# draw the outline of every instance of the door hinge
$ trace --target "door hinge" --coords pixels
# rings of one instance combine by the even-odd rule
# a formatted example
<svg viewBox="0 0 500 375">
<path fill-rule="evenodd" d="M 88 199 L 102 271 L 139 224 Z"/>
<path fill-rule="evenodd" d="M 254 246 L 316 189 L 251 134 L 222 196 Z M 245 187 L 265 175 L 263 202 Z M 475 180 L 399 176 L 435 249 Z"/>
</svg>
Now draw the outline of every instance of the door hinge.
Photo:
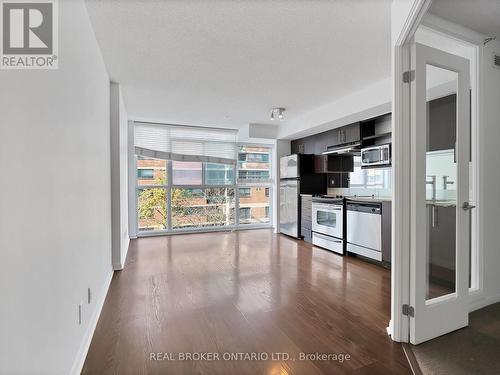
<svg viewBox="0 0 500 375">
<path fill-rule="evenodd" d="M 403 315 L 411 317 L 414 317 L 414 307 L 407 304 L 403 304 L 402 307 L 402 311 Z"/>
<path fill-rule="evenodd" d="M 415 79 L 415 70 L 411 70 L 403 73 L 403 81 L 404 83 L 408 83 L 414 81 Z"/>
</svg>

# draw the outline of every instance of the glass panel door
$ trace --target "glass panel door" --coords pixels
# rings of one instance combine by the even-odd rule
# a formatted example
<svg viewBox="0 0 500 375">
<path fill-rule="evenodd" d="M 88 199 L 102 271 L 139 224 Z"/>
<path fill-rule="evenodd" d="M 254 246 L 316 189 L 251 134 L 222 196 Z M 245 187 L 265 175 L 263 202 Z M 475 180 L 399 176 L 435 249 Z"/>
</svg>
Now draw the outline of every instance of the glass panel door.
<svg viewBox="0 0 500 375">
<path fill-rule="evenodd" d="M 412 171 L 412 213 L 410 271 L 410 302 L 414 310 L 410 320 L 410 342 L 417 344 L 468 325 L 469 257 L 470 235 L 470 216 L 467 205 L 469 196 L 469 146 L 470 98 L 469 61 L 463 58 L 416 43 L 412 50 L 412 68 L 415 72 L 415 80 L 411 83 Z"/>
<path fill-rule="evenodd" d="M 426 300 L 444 296 L 456 292 L 456 239 L 457 175 L 455 155 L 455 148 L 457 137 L 457 121 L 456 117 L 458 73 L 447 69 L 426 64 L 426 133 L 426 177 L 425 181 L 426 191 L 426 219 L 427 231 L 426 262 L 427 266 L 426 275 Z"/>
</svg>

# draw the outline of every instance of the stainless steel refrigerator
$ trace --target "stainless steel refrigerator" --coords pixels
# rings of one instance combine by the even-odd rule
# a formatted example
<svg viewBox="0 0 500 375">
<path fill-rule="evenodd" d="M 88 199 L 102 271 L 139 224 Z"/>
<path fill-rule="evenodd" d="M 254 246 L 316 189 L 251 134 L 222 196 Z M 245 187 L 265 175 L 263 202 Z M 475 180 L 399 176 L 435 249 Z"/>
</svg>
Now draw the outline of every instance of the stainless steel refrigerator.
<svg viewBox="0 0 500 375">
<path fill-rule="evenodd" d="M 300 227 L 301 211 L 300 194 L 325 194 L 327 186 L 326 175 L 321 173 L 314 173 L 314 155 L 298 154 L 294 154 L 280 158 L 280 208 L 279 212 L 280 232 L 296 238 L 300 238 Z"/>
</svg>

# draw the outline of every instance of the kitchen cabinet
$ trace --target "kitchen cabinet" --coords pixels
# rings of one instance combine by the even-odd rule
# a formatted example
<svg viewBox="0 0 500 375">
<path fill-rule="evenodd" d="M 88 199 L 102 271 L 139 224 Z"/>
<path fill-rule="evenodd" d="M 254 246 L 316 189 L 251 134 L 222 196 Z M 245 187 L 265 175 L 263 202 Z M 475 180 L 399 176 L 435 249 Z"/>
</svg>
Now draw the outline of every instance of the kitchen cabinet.
<svg viewBox="0 0 500 375">
<path fill-rule="evenodd" d="M 307 243 L 312 243 L 312 195 L 308 195 L 302 194 L 301 197 L 301 228 L 300 233 L 304 241 L 309 242 Z"/>
<path fill-rule="evenodd" d="M 328 173 L 327 176 L 327 187 L 330 188 L 348 188 L 349 186 L 349 173 L 342 173 L 338 172 L 340 173 Z"/>
<path fill-rule="evenodd" d="M 336 146 L 346 143 L 351 143 L 360 142 L 361 138 L 361 124 L 359 122 L 313 135 L 295 140 L 291 141 L 291 149 L 292 153 L 321 154 L 329 147 Z"/>
<path fill-rule="evenodd" d="M 392 201 L 382 201 L 382 261 L 387 263 L 391 263 L 392 232 Z"/>
<path fill-rule="evenodd" d="M 444 206 L 432 203 L 427 205 L 428 239 L 429 280 L 433 283 L 447 287 L 453 286 L 455 278 L 456 248 L 456 205 Z"/>
<path fill-rule="evenodd" d="M 353 156 L 349 155 L 315 155 L 314 161 L 314 165 L 315 173 L 321 173 L 354 172 L 354 165 Z"/>
<path fill-rule="evenodd" d="M 456 140 L 456 95 L 451 95 L 430 101 L 427 103 L 429 116 L 428 117 L 428 151 L 433 151 L 454 149 Z"/>
<path fill-rule="evenodd" d="M 361 127 L 359 122 L 339 128 L 333 130 L 331 135 L 328 137 L 329 145 L 327 146 L 335 146 L 344 144 L 349 143 L 353 143 L 360 142 L 361 138 Z"/>
<path fill-rule="evenodd" d="M 360 142 L 361 138 L 361 127 L 359 122 L 340 128 L 342 135 L 343 142 L 341 143 L 351 143 Z"/>
</svg>

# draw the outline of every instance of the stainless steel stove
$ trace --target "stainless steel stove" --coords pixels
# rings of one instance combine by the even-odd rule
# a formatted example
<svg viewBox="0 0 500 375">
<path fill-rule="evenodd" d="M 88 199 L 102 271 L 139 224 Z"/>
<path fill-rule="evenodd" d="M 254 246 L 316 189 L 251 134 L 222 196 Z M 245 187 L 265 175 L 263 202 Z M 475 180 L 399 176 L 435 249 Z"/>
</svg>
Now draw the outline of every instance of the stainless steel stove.
<svg viewBox="0 0 500 375">
<path fill-rule="evenodd" d="M 326 195 L 316 196 L 312 198 L 312 240 L 313 244 L 335 252 L 341 254 L 345 254 L 344 205 L 344 198 L 340 196 Z"/>
</svg>

